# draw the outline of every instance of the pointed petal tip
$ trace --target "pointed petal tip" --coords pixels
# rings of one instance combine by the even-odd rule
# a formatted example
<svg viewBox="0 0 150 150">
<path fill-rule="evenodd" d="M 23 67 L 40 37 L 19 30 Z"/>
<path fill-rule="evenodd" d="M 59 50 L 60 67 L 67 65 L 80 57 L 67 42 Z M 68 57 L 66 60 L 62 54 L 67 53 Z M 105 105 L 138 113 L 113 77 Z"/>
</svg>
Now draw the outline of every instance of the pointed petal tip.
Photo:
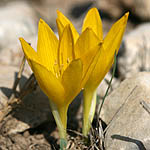
<svg viewBox="0 0 150 150">
<path fill-rule="evenodd" d="M 21 37 L 19 37 L 20 42 L 24 41 L 25 40 Z"/>
<path fill-rule="evenodd" d="M 97 11 L 99 10 L 95 7 L 91 8 L 89 11 L 93 12 L 91 11 L 95 12 L 93 11 Z"/>
<path fill-rule="evenodd" d="M 26 43 L 30 45 L 29 43 L 24 40 L 24 38 L 20 37 L 19 38 L 19 39 L 21 43 L 22 44 Z"/>
<path fill-rule="evenodd" d="M 122 23 L 125 24 L 126 24 L 128 20 L 129 12 L 125 13 L 125 14 L 122 18 Z"/>
<path fill-rule="evenodd" d="M 128 19 L 129 13 L 128 11 L 126 14 L 125 12 L 125 18 Z"/>
<path fill-rule="evenodd" d="M 39 21 L 40 22 L 41 22 L 42 24 L 43 20 L 41 17 Z"/>
<path fill-rule="evenodd" d="M 94 15 L 95 14 L 99 15 L 99 12 L 97 8 L 95 7 L 94 7 L 90 9 L 87 14 Z"/>
<path fill-rule="evenodd" d="M 61 13 L 58 9 L 56 10 L 57 14 Z"/>
<path fill-rule="evenodd" d="M 59 18 L 62 14 L 63 16 L 63 13 L 57 9 L 56 11 L 57 13 L 57 17 Z"/>
<path fill-rule="evenodd" d="M 40 17 L 39 24 L 41 23 L 41 24 L 46 22 L 41 18 Z"/>
<path fill-rule="evenodd" d="M 41 18 L 40 17 L 39 24 L 40 25 L 49 25 Z"/>
<path fill-rule="evenodd" d="M 64 29 L 64 31 L 69 30 L 69 32 L 71 32 L 71 28 L 70 24 L 67 24 Z"/>
<path fill-rule="evenodd" d="M 19 37 L 19 39 L 21 43 L 22 44 L 27 43 L 30 47 L 31 45 L 31 44 L 25 40 L 23 39 L 25 38 Z"/>
</svg>

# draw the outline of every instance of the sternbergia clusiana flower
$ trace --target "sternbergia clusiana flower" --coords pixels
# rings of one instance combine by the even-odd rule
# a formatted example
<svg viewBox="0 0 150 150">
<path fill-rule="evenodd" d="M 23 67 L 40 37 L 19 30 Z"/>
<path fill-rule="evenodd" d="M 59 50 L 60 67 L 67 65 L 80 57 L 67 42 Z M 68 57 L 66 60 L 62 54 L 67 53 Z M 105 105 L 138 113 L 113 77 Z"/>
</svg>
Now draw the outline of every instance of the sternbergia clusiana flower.
<svg viewBox="0 0 150 150">
<path fill-rule="evenodd" d="M 99 56 L 98 61 L 91 75 L 84 88 L 84 94 L 83 92 L 84 98 L 84 104 L 83 127 L 83 134 L 86 136 L 90 128 L 90 126 L 92 122 L 95 111 L 96 103 L 96 90 L 98 86 L 101 82 L 103 78 L 104 78 L 106 74 L 110 69 L 113 63 L 115 52 L 117 55 L 122 39 L 126 26 L 128 18 L 129 13 L 126 13 L 122 18 L 115 23 L 113 25 L 108 33 L 104 39 L 103 46 L 103 50 L 102 48 L 101 53 Z M 86 30 L 86 28 L 91 28 L 94 32 L 99 40 L 102 41 L 103 39 L 103 32 L 102 26 L 101 19 L 97 10 L 98 9 L 92 8 L 87 14 L 84 20 L 82 31 Z"/>
<path fill-rule="evenodd" d="M 79 36 L 75 29 L 71 23 L 66 23 L 65 25 L 57 19 L 57 22 L 59 34 L 59 41 L 54 33 L 48 25 L 40 18 L 38 30 L 38 34 L 37 51 L 36 51 L 22 38 L 20 38 L 21 44 L 26 58 L 33 72 L 40 87 L 49 98 L 50 106 L 59 130 L 60 137 L 64 139 L 66 138 L 67 113 L 69 105 L 75 97 L 81 90 L 85 85 L 95 66 L 101 52 L 102 45 L 101 41 L 96 42 L 95 44 L 91 46 L 85 51 L 83 56 L 75 44 L 79 45 L 78 42 L 83 42 L 83 48 L 86 43 L 94 41 L 96 37 L 91 29 L 87 29 L 83 32 L 84 36 Z"/>
<path fill-rule="evenodd" d="M 83 124 L 83 134 L 86 136 L 89 130 L 94 116 L 96 104 L 96 90 L 98 86 L 99 85 L 106 74 L 110 69 L 113 63 L 115 52 L 117 55 L 127 23 L 129 13 L 127 13 L 119 20 L 114 24 L 104 39 L 103 38 L 103 34 L 102 23 L 98 10 L 95 8 L 91 8 L 88 12 L 84 20 L 82 28 L 82 33 L 79 39 L 77 33 L 75 29 L 71 23 L 62 13 L 58 12 L 58 17 L 57 21 L 61 27 L 61 32 L 66 24 L 70 23 L 73 30 L 74 36 L 77 41 L 75 45 L 75 49 L 79 57 L 83 55 L 89 50 L 96 45 L 101 41 L 103 41 L 103 48 L 101 48 L 101 52 L 99 56 L 98 61 L 91 75 L 84 88 L 83 95 L 84 99 L 84 103 Z M 90 30 L 90 34 L 87 35 L 86 30 Z M 90 39 L 88 42 L 88 38 Z M 80 40 L 83 39 L 85 40 Z"/>
</svg>

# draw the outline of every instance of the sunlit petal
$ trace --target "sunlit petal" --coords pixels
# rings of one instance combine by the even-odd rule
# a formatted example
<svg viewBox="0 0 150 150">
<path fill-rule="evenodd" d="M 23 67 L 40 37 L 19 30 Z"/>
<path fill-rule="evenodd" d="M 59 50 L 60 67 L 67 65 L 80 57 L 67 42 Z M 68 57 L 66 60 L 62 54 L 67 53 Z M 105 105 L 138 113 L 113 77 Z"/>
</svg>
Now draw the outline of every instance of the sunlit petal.
<svg viewBox="0 0 150 150">
<path fill-rule="evenodd" d="M 81 57 L 89 51 L 89 50 L 97 45 L 98 45 L 99 41 L 100 42 L 96 35 L 92 30 L 93 29 L 87 28 L 80 36 L 77 41 L 75 45 L 75 56 L 76 58 Z"/>
<path fill-rule="evenodd" d="M 85 18 L 83 23 L 82 32 L 87 28 L 91 28 L 97 36 L 99 39 L 99 40 L 103 40 L 103 35 L 102 22 L 98 11 L 97 8 L 91 8 L 88 12 Z"/>
<path fill-rule="evenodd" d="M 103 79 L 106 74 L 110 69 L 113 63 L 114 59 L 115 52 L 117 53 L 119 49 L 122 39 L 126 26 L 129 13 L 126 13 L 122 18 L 113 25 L 109 32 L 104 40 L 103 47 L 101 47 L 101 52 L 99 56 L 98 60 L 94 69 L 84 88 L 84 114 L 83 121 L 84 119 L 83 134 L 86 135 L 87 135 L 88 132 L 93 119 L 93 114 L 94 116 L 95 110 L 91 107 L 93 107 L 92 104 L 96 99 L 94 98 L 96 89 L 100 83 Z"/>
<path fill-rule="evenodd" d="M 127 23 L 129 13 L 126 13 L 124 16 L 113 25 L 104 39 L 104 47 L 105 51 L 107 49 L 109 51 L 114 51 L 118 52 L 122 39 Z"/>
<path fill-rule="evenodd" d="M 39 64 L 31 60 L 31 64 L 33 69 L 34 74 L 36 78 L 36 80 L 37 80 L 40 87 L 49 98 L 52 101 L 56 104 L 58 105 L 56 106 L 62 106 L 64 103 L 64 89 L 62 85 L 58 79 L 49 71 L 47 70 L 48 69 Z"/>
<path fill-rule="evenodd" d="M 49 70 L 53 73 L 54 73 L 53 66 L 57 58 L 58 39 L 57 38 L 54 33 L 46 23 L 45 23 L 41 18 L 39 22 L 38 39 L 37 52 L 40 59 L 43 65 Z"/>
<path fill-rule="evenodd" d="M 70 64 L 69 66 L 65 71 L 62 78 L 62 83 L 64 87 L 65 90 L 67 91 L 65 95 L 66 99 L 66 103 L 70 104 L 71 102 L 78 93 L 80 89 L 80 85 L 82 77 L 82 73 L 83 69 L 82 61 L 79 59 L 75 60 L 73 60 Z"/>
<path fill-rule="evenodd" d="M 128 14 L 124 14 L 126 15 L 123 17 L 113 25 L 113 26 L 104 40 L 103 47 L 103 48 L 100 55 L 96 66 L 92 74 L 87 83 L 86 87 L 95 88 L 95 90 L 100 83 L 106 74 L 110 69 L 113 63 L 115 52 L 118 52 L 121 42 L 125 29 L 127 22 Z"/>
<path fill-rule="evenodd" d="M 63 72 L 65 70 L 69 63 L 70 62 L 75 58 L 74 49 L 74 44 L 73 39 L 72 32 L 70 28 L 70 27 L 69 23 L 65 28 L 62 34 L 62 36 L 60 40 L 58 52 L 58 63 L 60 67 L 61 70 L 59 71 Z"/>
<path fill-rule="evenodd" d="M 85 55 L 84 54 L 82 58 L 81 56 L 81 59 L 83 63 L 83 79 L 81 85 L 83 88 L 85 85 L 85 84 L 91 77 L 92 72 L 95 70 L 95 67 L 99 58 L 101 54 L 101 50 L 103 47 L 102 48 L 102 43 L 100 43 L 88 51 Z"/>
<path fill-rule="evenodd" d="M 24 52 L 26 59 L 27 59 L 30 66 L 32 69 L 32 66 L 29 60 L 29 59 L 34 61 L 40 64 L 40 62 L 38 56 L 36 52 L 29 44 L 29 43 L 26 42 L 23 38 L 19 38 L 20 42 L 21 42 L 22 48 Z"/>
<path fill-rule="evenodd" d="M 24 53 L 28 59 L 30 59 L 36 61 L 38 57 L 37 58 L 37 54 L 35 50 L 31 47 L 29 43 L 26 42 L 23 38 L 19 38 L 20 41 L 23 49 Z"/>
<path fill-rule="evenodd" d="M 64 29 L 67 24 L 70 24 L 71 29 L 73 34 L 74 42 L 76 42 L 77 38 L 78 40 L 79 35 L 74 26 L 68 18 L 64 16 L 61 12 L 57 10 L 57 13 L 58 17 L 56 22 L 57 24 L 58 29 L 59 37 L 61 37 L 61 35 Z"/>
</svg>

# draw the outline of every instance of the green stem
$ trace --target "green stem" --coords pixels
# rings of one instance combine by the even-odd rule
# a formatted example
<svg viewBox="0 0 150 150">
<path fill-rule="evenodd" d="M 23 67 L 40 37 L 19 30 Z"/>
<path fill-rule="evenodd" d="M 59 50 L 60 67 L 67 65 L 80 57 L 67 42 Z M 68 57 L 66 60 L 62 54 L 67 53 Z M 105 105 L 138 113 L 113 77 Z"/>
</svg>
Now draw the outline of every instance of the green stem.
<svg viewBox="0 0 150 150">
<path fill-rule="evenodd" d="M 56 122 L 59 132 L 59 134 L 60 138 L 66 140 L 66 133 L 67 119 L 67 113 L 68 107 L 66 106 L 58 108 L 56 106 L 53 102 L 50 101 L 50 106 L 52 110 L 52 113 Z"/>
<path fill-rule="evenodd" d="M 60 142 L 60 150 L 66 150 L 67 144 L 67 140 L 66 139 L 62 139 L 61 137 Z"/>
<path fill-rule="evenodd" d="M 84 103 L 83 118 L 83 129 L 82 131 L 84 136 L 88 136 L 87 135 L 91 126 L 91 124 L 93 120 L 95 112 L 96 104 L 96 97 L 97 99 L 96 94 L 96 89 L 94 92 L 87 89 L 84 89 L 83 93 L 84 97 Z"/>
<path fill-rule="evenodd" d="M 98 116 L 99 117 L 104 103 L 105 99 L 108 94 L 109 89 L 110 89 L 113 78 L 115 74 L 116 68 L 116 54 L 115 52 L 114 61 L 114 65 L 111 79 L 109 82 L 109 84 L 105 94 L 102 100 L 102 102 L 99 109 L 97 117 Z"/>
</svg>

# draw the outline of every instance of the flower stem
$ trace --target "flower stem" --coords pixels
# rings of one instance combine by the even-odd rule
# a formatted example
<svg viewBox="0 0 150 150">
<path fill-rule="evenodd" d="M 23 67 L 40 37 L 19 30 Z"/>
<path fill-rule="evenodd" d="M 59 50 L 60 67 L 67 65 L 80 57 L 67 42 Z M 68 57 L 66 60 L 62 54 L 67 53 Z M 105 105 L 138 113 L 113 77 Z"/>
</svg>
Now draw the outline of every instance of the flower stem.
<svg viewBox="0 0 150 150">
<path fill-rule="evenodd" d="M 109 82 L 108 87 L 104 96 L 102 100 L 102 102 L 98 111 L 98 115 L 97 116 L 99 117 L 104 103 L 106 97 L 107 97 L 109 90 L 111 86 L 112 81 L 114 77 L 116 69 L 116 58 L 117 60 L 116 56 L 117 57 L 115 52 L 114 59 L 114 65 L 113 69 L 112 76 Z"/>
<path fill-rule="evenodd" d="M 60 150 L 66 150 L 67 142 L 67 140 L 62 138 L 60 140 Z"/>
<path fill-rule="evenodd" d="M 57 108 L 56 105 L 52 102 L 50 100 L 50 106 L 52 110 L 52 113 L 56 122 L 59 132 L 59 135 L 62 140 L 63 138 L 63 141 L 66 141 L 66 133 L 67 119 L 67 108 L 69 107 L 65 106 L 67 107 L 63 107 Z"/>
<path fill-rule="evenodd" d="M 82 131 L 84 136 L 88 136 L 87 135 L 91 126 L 91 124 L 93 120 L 95 112 L 96 104 L 96 98 L 97 98 L 96 94 L 96 90 L 91 92 L 92 91 L 90 91 L 86 89 L 85 88 L 83 93 L 84 97 L 84 103 L 83 118 L 83 129 Z"/>
</svg>

